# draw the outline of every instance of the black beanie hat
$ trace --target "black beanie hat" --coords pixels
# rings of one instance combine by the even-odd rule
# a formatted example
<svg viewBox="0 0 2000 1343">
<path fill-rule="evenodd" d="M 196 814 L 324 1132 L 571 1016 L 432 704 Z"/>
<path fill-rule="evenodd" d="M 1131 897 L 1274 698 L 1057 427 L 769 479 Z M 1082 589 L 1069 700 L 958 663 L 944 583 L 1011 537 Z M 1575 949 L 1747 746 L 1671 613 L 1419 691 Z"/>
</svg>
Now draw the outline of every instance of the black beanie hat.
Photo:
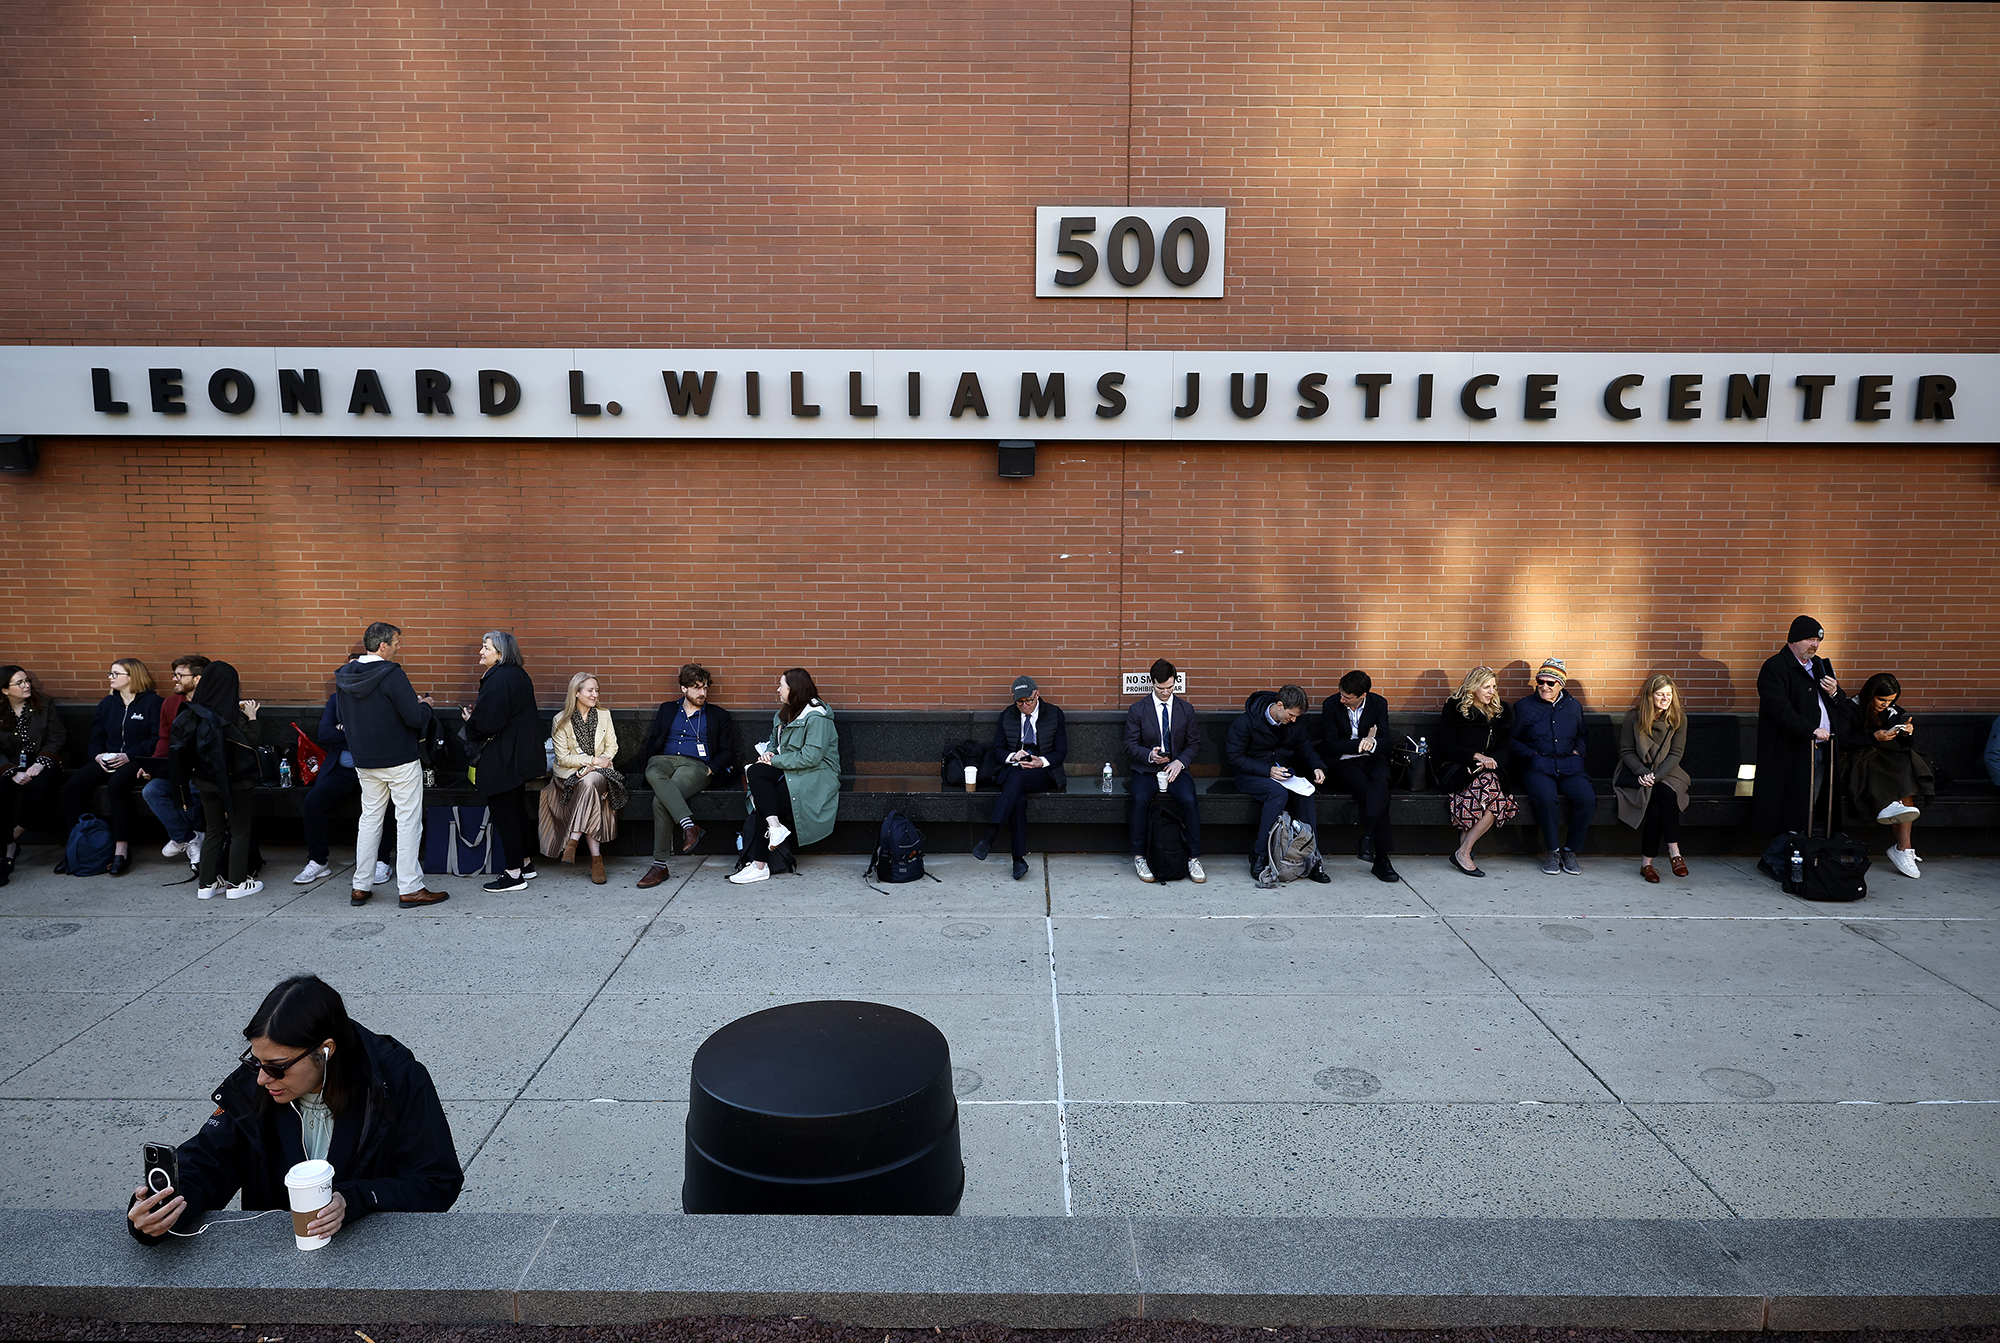
<svg viewBox="0 0 2000 1343">
<path fill-rule="evenodd" d="M 1795 618 L 1791 624 L 1786 642 L 1791 643 L 1813 638 L 1824 638 L 1824 632 L 1818 621 L 1803 615 Z"/>
</svg>

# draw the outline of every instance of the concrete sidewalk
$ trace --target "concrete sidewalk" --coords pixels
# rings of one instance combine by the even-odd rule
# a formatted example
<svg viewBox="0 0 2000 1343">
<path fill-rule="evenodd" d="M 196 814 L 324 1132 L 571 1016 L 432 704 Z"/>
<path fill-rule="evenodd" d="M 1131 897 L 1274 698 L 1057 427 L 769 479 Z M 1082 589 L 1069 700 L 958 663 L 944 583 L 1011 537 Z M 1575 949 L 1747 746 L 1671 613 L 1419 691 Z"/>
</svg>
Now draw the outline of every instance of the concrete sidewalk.
<svg viewBox="0 0 2000 1343">
<path fill-rule="evenodd" d="M 951 1042 L 962 1109 L 967 1216 L 1714 1219 L 1990 1218 L 2000 1214 L 2000 864 L 1939 858 L 1914 882 L 1878 863 L 1866 902 L 1829 908 L 1785 897 L 1741 859 L 1699 859 L 1690 879 L 1642 885 L 1630 861 L 1587 858 L 1583 877 L 1547 877 L 1526 860 L 1487 858 L 1488 880 L 1464 878 L 1435 856 L 1399 859 L 1403 882 L 1383 885 L 1349 857 L 1329 861 L 1335 883 L 1255 890 L 1240 858 L 1212 856 L 1207 885 L 1145 886 L 1110 856 L 1036 856 L 1029 881 L 1009 881 L 1007 863 L 946 854 L 929 863 L 942 882 L 869 890 L 858 858 L 805 858 L 801 875 L 733 888 L 723 859 L 687 864 L 653 892 L 635 889 L 643 861 L 612 859 L 606 887 L 551 862 L 526 892 L 488 897 L 473 879 L 448 881 L 448 904 L 400 912 L 390 894 L 352 910 L 345 870 L 309 888 L 289 884 L 301 857 L 274 851 L 260 896 L 199 903 L 178 866 L 150 856 L 120 879 L 51 876 L 52 852 L 29 851 L 1 896 L 0 1135 L 13 1156 L 0 1208 L 117 1209 L 137 1180 L 142 1141 L 180 1142 L 199 1126 L 257 1000 L 282 975 L 314 970 L 341 989 L 358 1021 L 405 1041 L 433 1071 L 467 1169 L 465 1213 L 676 1214 L 689 1061 L 705 1035 L 740 1014 L 799 998 L 857 997 L 900 1005 L 936 1021 Z"/>
</svg>

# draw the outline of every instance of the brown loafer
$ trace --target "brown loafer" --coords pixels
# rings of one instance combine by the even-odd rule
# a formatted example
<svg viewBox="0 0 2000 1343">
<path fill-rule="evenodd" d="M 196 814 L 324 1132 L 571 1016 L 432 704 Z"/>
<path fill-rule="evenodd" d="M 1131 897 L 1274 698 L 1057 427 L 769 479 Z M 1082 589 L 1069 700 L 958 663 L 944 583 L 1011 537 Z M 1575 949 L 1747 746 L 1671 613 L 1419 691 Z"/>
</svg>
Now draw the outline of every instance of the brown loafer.
<svg viewBox="0 0 2000 1343">
<path fill-rule="evenodd" d="M 1686 878 L 1689 874 L 1687 865 L 1682 857 L 1675 855 L 1670 855 L 1669 860 L 1671 869 L 1676 877 Z"/>
<path fill-rule="evenodd" d="M 592 855 L 590 861 L 591 881 L 595 884 L 606 884 L 607 876 L 601 855 Z"/>
<path fill-rule="evenodd" d="M 706 832 L 698 824 L 683 829 L 680 853 L 686 854 L 692 853 Z"/>
<path fill-rule="evenodd" d="M 350 903 L 354 906 L 359 906 L 368 902 L 372 896 L 372 889 L 355 888 L 351 890 Z"/>
<path fill-rule="evenodd" d="M 1660 878 L 1654 866 L 1650 863 L 1642 865 L 1640 874 L 1647 883 L 1658 885 Z"/>
<path fill-rule="evenodd" d="M 641 889 L 652 889 L 670 877 L 670 872 L 665 864 L 653 863 L 638 881 L 637 886 Z"/>
<path fill-rule="evenodd" d="M 449 893 L 426 888 L 414 893 L 399 896 L 399 906 L 403 908 L 421 907 L 442 902 L 449 898 Z"/>
</svg>

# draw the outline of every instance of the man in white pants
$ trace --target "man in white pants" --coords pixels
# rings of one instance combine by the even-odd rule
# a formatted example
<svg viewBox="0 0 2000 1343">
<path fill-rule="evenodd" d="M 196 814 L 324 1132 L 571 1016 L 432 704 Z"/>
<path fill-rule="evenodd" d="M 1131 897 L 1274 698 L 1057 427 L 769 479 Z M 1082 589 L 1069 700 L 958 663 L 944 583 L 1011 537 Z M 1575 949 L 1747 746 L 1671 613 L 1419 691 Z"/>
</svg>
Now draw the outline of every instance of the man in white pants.
<svg viewBox="0 0 2000 1343">
<path fill-rule="evenodd" d="M 393 803 L 396 817 L 396 876 L 400 907 L 412 908 L 447 900 L 448 893 L 426 889 L 421 868 L 423 782 L 420 758 L 420 736 L 432 720 L 429 696 L 418 696 L 396 658 L 401 650 L 401 629 L 385 622 L 375 622 L 363 633 L 364 654 L 335 671 L 338 718 L 345 733 L 363 798 L 350 903 L 359 906 L 371 898 L 373 881 L 364 886 L 361 874 L 374 872 L 386 808 Z"/>
</svg>

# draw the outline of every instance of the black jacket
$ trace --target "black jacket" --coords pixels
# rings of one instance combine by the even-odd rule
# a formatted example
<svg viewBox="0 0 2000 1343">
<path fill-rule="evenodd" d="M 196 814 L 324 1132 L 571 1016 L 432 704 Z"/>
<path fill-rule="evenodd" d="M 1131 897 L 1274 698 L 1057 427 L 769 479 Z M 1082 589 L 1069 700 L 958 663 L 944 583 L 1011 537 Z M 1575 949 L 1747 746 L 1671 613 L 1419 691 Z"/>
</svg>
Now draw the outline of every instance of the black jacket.
<svg viewBox="0 0 2000 1343">
<path fill-rule="evenodd" d="M 379 659 L 373 661 L 355 660 L 338 667 L 334 677 L 338 717 L 356 768 L 390 768 L 419 760 L 421 735 L 432 721 L 432 710 L 419 700 L 401 664 Z"/>
<path fill-rule="evenodd" d="M 1821 704 L 1825 705 L 1830 731 L 1838 738 L 1846 728 L 1847 702 L 1842 696 L 1827 696 L 1817 683 L 1821 677 L 1834 675 L 1830 661 L 1815 656 L 1810 673 L 1801 666 L 1788 647 L 1782 647 L 1761 666 L 1757 681 L 1759 704 L 1755 785 L 1752 797 L 1752 824 L 1767 834 L 1806 830 L 1811 810 L 1815 832 L 1825 828 L 1825 811 L 1811 809 L 1811 743 L 1819 722 Z M 1830 788 L 1834 807 L 1833 828 L 1841 826 L 1840 787 Z"/>
<path fill-rule="evenodd" d="M 1232 774 L 1267 776 L 1272 767 L 1282 765 L 1295 774 L 1309 775 L 1326 767 L 1314 748 L 1302 718 L 1282 726 L 1271 722 L 1266 710 L 1277 702 L 1277 694 L 1271 690 L 1252 693 L 1246 701 L 1245 710 L 1232 723 L 1225 742 L 1225 759 Z"/>
<path fill-rule="evenodd" d="M 718 783 L 735 774 L 738 768 L 736 738 L 732 715 L 726 710 L 710 703 L 705 705 L 707 760 L 711 783 Z M 660 704 L 641 751 L 638 762 L 642 770 L 653 757 L 663 754 L 682 700 L 676 697 Z"/>
<path fill-rule="evenodd" d="M 183 786 L 192 780 L 220 791 L 227 814 L 235 815 L 235 787 L 257 784 L 261 776 L 256 747 L 262 731 L 255 720 L 246 720 L 238 707 L 240 683 L 233 665 L 220 661 L 209 664 L 192 698 L 176 714 L 171 724 L 169 752 L 172 779 Z"/>
<path fill-rule="evenodd" d="M 1459 701 L 1455 695 L 1442 708 L 1431 745 L 1431 756 L 1440 763 L 1433 772 L 1439 789 L 1448 792 L 1461 791 L 1472 779 L 1475 753 L 1487 755 L 1497 762 L 1495 771 L 1504 792 L 1513 792 L 1511 764 L 1513 753 L 1514 712 L 1504 701 L 1499 701 L 1500 712 L 1490 720 L 1475 711 L 1470 717 L 1461 711 Z"/>
<path fill-rule="evenodd" d="M 1385 698 L 1371 691 L 1364 694 L 1358 733 L 1351 731 L 1349 713 L 1337 693 L 1323 700 L 1320 737 L 1322 754 L 1330 767 L 1340 762 L 1342 757 L 1359 753 L 1358 742 L 1373 730 L 1376 737 L 1376 746 L 1370 755 L 1346 763 L 1362 765 L 1371 769 L 1388 767 L 1389 749 L 1386 720 L 1388 708 Z"/>
<path fill-rule="evenodd" d="M 336 1119 L 329 1158 L 335 1168 L 334 1190 L 346 1199 L 345 1224 L 376 1211 L 442 1212 L 452 1207 L 465 1181 L 449 1128 L 428 1070 L 396 1039 L 356 1027 L 368 1073 L 358 1104 Z M 180 1180 L 177 1191 L 188 1202 L 175 1230 L 191 1232 L 204 1214 L 224 1208 L 240 1188 L 245 1212 L 290 1207 L 283 1175 L 304 1158 L 299 1117 L 289 1106 L 278 1106 L 258 1087 L 253 1067 L 241 1065 L 210 1096 L 218 1107 L 200 1131 L 177 1149 Z M 133 1237 L 151 1244 L 165 1238 L 144 1236 L 127 1221 Z"/>
<path fill-rule="evenodd" d="M 1063 766 L 1067 755 L 1066 717 L 1059 707 L 1043 698 L 1037 712 L 1037 739 L 1032 752 L 1048 761 L 1047 776 L 1051 787 L 1057 791 L 1066 791 L 1066 777 Z M 995 738 L 987 754 L 991 770 L 996 776 L 1007 767 L 1006 757 L 1021 749 L 1023 715 L 1017 706 L 1009 704 L 997 717 Z"/>
<path fill-rule="evenodd" d="M 548 773 L 543 724 L 536 706 L 532 681 L 522 666 L 504 663 L 493 666 L 483 676 L 470 720 L 465 725 L 469 739 L 484 744 L 476 765 L 476 790 L 485 797 L 506 792 Z"/>
<path fill-rule="evenodd" d="M 117 693 L 106 695 L 96 708 L 88 745 L 88 755 L 94 759 L 99 754 L 122 753 L 135 760 L 151 758 L 157 746 L 162 699 L 156 692 L 148 691 L 136 695 L 128 707 Z"/>
<path fill-rule="evenodd" d="M 34 764 L 37 759 L 45 760 L 49 767 L 59 767 L 67 738 L 66 730 L 52 702 L 38 708 L 31 703 L 17 717 L 12 711 L 11 704 L 0 703 L 0 717 L 6 720 L 0 743 L 4 743 L 5 760 L 0 763 L 12 770 Z"/>
</svg>

